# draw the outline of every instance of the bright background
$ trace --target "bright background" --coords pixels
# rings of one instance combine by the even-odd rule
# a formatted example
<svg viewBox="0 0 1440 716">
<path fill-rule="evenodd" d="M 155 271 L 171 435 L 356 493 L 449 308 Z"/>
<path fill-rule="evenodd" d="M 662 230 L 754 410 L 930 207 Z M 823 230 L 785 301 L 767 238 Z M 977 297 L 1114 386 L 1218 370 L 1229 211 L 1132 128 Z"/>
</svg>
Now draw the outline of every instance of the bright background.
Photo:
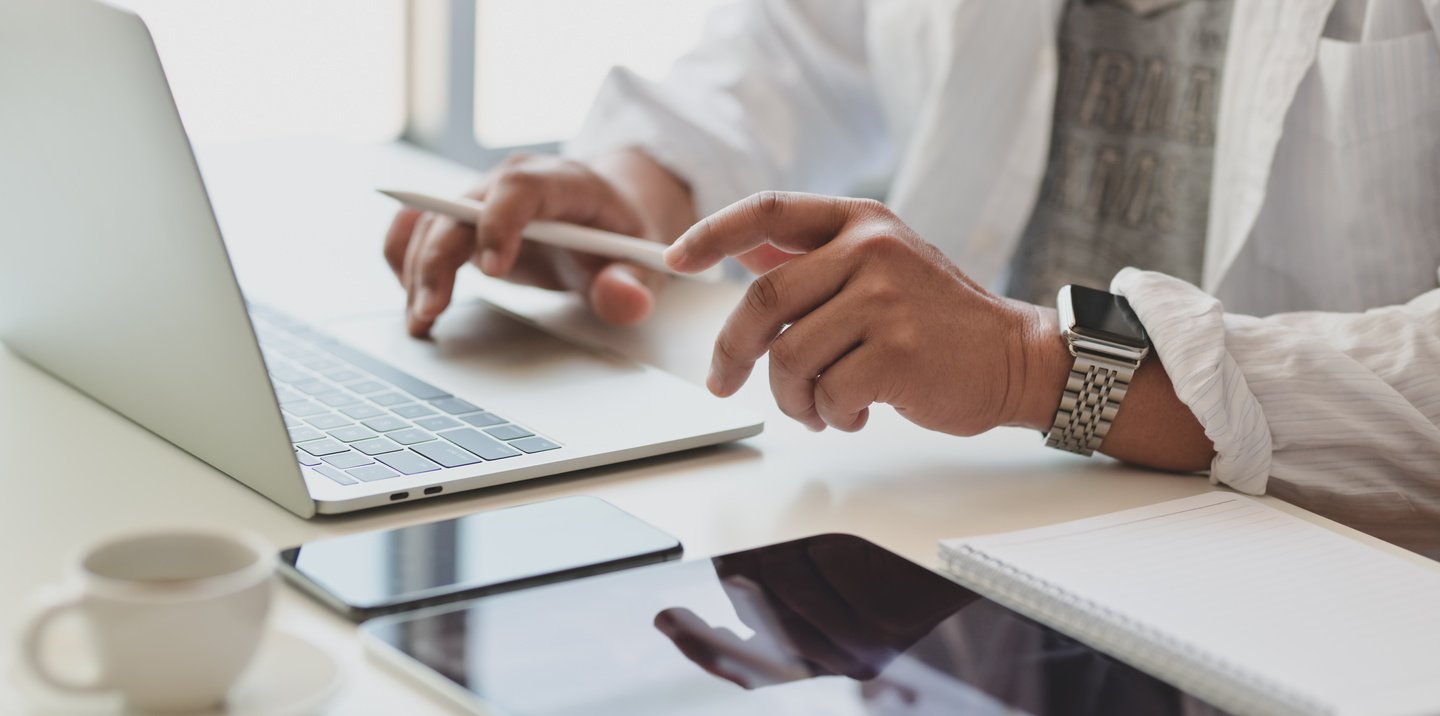
<svg viewBox="0 0 1440 716">
<path fill-rule="evenodd" d="M 348 140 L 373 141 L 393 138 L 403 130 L 405 113 L 405 0 L 114 0 L 139 12 L 151 28 L 191 136 L 200 141 L 323 135 Z M 477 0 L 477 136 L 485 146 L 498 147 L 564 139 L 574 133 L 607 70 L 614 65 L 626 65 L 647 76 L 658 77 L 699 38 L 707 14 L 720 0 Z"/>
<path fill-rule="evenodd" d="M 710 10 L 721 0 L 481 0 L 477 17 L 476 106 L 477 136 L 484 146 L 502 146 L 550 141 L 574 135 L 607 71 L 614 65 L 624 65 L 647 77 L 660 78 L 677 58 L 697 43 Z"/>
</svg>

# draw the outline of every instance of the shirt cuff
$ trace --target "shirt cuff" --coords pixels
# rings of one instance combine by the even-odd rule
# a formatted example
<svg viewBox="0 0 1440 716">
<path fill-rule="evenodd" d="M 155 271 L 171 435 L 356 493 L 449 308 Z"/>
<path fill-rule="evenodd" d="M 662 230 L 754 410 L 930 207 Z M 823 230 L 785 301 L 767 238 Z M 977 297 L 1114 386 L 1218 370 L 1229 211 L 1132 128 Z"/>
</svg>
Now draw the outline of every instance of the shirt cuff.
<svg viewBox="0 0 1440 716">
<path fill-rule="evenodd" d="M 1258 495 L 1265 491 L 1271 467 L 1272 438 L 1262 407 L 1226 346 L 1226 318 L 1221 302 L 1185 281 L 1160 273 L 1126 267 L 1112 279 L 1111 292 L 1126 297 L 1149 335 L 1153 350 L 1163 363 L 1179 399 L 1190 408 L 1217 450 L 1210 469 L 1211 483 L 1223 483 L 1243 493 Z"/>
</svg>

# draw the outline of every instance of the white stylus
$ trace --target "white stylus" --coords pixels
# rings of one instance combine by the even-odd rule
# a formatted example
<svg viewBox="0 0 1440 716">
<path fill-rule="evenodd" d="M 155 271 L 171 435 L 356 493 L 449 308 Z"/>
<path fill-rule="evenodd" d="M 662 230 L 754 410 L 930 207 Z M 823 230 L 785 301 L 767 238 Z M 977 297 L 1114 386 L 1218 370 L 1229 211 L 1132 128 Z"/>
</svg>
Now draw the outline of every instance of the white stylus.
<svg viewBox="0 0 1440 716">
<path fill-rule="evenodd" d="M 718 265 L 695 275 L 676 272 L 665 264 L 662 254 L 667 247 L 662 244 L 616 233 L 570 223 L 551 221 L 532 221 L 522 232 L 523 238 L 563 249 L 628 261 L 665 273 L 691 279 L 713 282 L 724 279 L 722 267 Z M 379 192 L 413 208 L 437 213 L 473 225 L 487 206 L 482 202 L 463 198 L 451 199 L 415 192 L 379 189 Z"/>
</svg>

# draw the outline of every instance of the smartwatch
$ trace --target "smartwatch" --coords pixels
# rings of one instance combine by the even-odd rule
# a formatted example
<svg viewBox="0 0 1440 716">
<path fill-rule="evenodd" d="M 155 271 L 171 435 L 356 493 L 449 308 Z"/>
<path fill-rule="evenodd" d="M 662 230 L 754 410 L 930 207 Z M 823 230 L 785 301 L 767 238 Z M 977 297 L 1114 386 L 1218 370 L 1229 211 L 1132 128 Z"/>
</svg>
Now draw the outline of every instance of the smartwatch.
<svg viewBox="0 0 1440 716">
<path fill-rule="evenodd" d="M 1074 359 L 1055 419 L 1045 441 L 1048 446 L 1088 456 L 1101 445 L 1120 407 L 1135 372 L 1150 352 L 1150 343 L 1143 327 L 1124 297 L 1077 285 L 1066 285 L 1060 289 L 1057 299 L 1061 335 Z"/>
</svg>

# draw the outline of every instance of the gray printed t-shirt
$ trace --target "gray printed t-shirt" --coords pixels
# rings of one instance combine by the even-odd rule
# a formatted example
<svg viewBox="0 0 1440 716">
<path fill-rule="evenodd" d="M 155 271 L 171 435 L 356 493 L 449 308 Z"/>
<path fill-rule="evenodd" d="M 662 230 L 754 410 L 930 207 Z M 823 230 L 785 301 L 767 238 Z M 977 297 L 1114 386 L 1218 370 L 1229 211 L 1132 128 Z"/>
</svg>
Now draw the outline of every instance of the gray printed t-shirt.
<svg viewBox="0 0 1440 716">
<path fill-rule="evenodd" d="M 1218 99 L 1232 0 L 1069 0 L 1063 14 L 1058 40 L 1060 60 L 1052 135 L 1045 178 L 1037 203 L 1011 262 L 1007 294 L 1045 306 L 1053 306 L 1058 288 L 1069 283 L 1107 289 L 1110 278 L 1125 265 L 1160 271 L 1195 283 L 1199 279 L 1207 220 Z"/>
</svg>

